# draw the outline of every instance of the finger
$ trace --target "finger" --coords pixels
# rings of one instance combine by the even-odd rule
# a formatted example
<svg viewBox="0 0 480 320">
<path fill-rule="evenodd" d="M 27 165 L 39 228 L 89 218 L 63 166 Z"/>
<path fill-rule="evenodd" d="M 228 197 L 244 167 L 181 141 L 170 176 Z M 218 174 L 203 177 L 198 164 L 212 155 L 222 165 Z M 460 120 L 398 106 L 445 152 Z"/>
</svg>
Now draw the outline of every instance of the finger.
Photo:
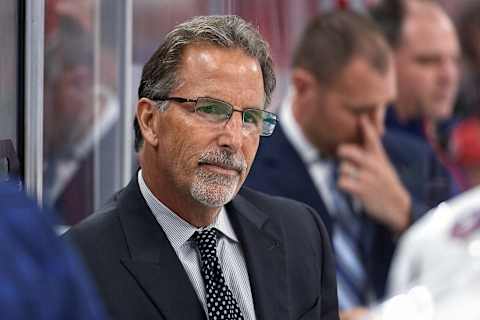
<svg viewBox="0 0 480 320">
<path fill-rule="evenodd" d="M 359 195 L 362 188 L 362 181 L 364 172 L 353 164 L 353 163 L 348 161 L 344 161 L 340 164 L 339 169 L 339 174 L 337 183 L 339 188 L 344 191 L 355 196 Z"/>
<path fill-rule="evenodd" d="M 369 118 L 363 115 L 360 119 L 360 123 L 363 136 L 364 146 L 366 150 L 374 151 L 378 152 L 382 152 L 383 148 L 381 142 L 381 138 L 379 133 L 374 126 Z"/>
<path fill-rule="evenodd" d="M 346 176 L 355 180 L 359 178 L 360 172 L 360 170 L 353 162 L 349 161 L 343 161 L 340 163 L 339 170 L 339 177 L 344 176 Z"/>
<path fill-rule="evenodd" d="M 343 191 L 357 198 L 361 198 L 362 184 L 360 180 L 354 175 L 343 174 L 339 176 L 337 183 L 338 188 Z"/>
<path fill-rule="evenodd" d="M 369 157 L 368 153 L 359 146 L 355 144 L 343 144 L 338 147 L 337 151 L 337 155 L 341 162 L 342 161 L 349 161 L 354 163 L 357 167 L 363 166 L 366 161 Z"/>
</svg>

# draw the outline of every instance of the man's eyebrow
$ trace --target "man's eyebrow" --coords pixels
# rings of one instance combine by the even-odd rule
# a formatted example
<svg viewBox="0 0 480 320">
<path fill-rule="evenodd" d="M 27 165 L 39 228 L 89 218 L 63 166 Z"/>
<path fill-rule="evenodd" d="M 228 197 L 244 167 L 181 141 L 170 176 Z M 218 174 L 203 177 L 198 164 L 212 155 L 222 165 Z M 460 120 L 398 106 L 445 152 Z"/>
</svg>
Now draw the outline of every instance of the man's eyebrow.
<svg viewBox="0 0 480 320">
<path fill-rule="evenodd" d="M 206 95 L 197 97 L 198 98 L 206 98 L 215 100 L 221 102 L 225 103 L 232 106 L 236 108 L 242 108 L 229 102 L 222 99 L 217 98 Z M 250 105 L 244 107 L 241 109 L 255 109 L 266 110 L 266 106 L 263 104 L 261 105 L 254 105 L 250 106 Z"/>
<path fill-rule="evenodd" d="M 424 63 L 437 62 L 441 61 L 443 58 L 441 55 L 441 54 L 433 52 L 421 52 L 423 53 L 418 53 L 414 55 L 414 60 L 418 62 Z"/>
</svg>

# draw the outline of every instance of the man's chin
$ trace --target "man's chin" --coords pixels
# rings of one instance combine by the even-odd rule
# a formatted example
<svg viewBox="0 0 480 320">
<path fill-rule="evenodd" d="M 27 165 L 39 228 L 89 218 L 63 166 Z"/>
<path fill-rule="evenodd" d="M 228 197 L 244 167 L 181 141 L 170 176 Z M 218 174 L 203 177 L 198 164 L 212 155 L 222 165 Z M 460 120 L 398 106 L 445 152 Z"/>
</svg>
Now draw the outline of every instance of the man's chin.
<svg viewBox="0 0 480 320">
<path fill-rule="evenodd" d="M 427 112 L 426 116 L 430 115 L 431 119 L 437 121 L 441 121 L 449 119 L 452 116 L 453 112 L 454 101 L 451 99 L 440 99 L 434 103 L 430 109 L 425 111 Z"/>
<path fill-rule="evenodd" d="M 194 199 L 207 207 L 214 208 L 218 208 L 223 206 L 232 200 L 236 194 L 236 190 L 207 190 L 209 189 L 201 190 L 192 188 L 191 194 Z"/>
<path fill-rule="evenodd" d="M 194 199 L 208 207 L 220 207 L 231 201 L 237 193 L 239 188 L 238 187 L 240 180 L 239 176 L 234 177 L 215 174 L 197 176 L 196 180 L 191 187 L 191 194 Z"/>
</svg>

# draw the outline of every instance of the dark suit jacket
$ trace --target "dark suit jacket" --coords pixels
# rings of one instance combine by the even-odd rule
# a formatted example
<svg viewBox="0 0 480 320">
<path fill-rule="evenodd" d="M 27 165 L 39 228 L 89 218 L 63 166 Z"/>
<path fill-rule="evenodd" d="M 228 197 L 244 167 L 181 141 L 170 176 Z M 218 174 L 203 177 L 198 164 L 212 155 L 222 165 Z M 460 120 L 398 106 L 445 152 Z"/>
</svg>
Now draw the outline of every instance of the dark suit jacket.
<svg viewBox="0 0 480 320">
<path fill-rule="evenodd" d="M 315 209 L 331 234 L 333 221 L 300 156 L 287 139 L 281 127 L 277 127 L 275 133 L 269 138 L 263 140 L 251 171 L 245 185 L 267 193 L 290 198 L 306 203 Z M 450 194 L 450 178 L 439 162 L 435 160 L 434 155 L 420 143 L 398 132 L 390 131 L 384 136 L 383 143 L 386 151 L 401 179 L 413 198 L 412 219 L 415 220 L 423 214 L 429 208 L 448 198 Z M 395 240 L 389 229 L 365 217 L 366 232 L 362 237 L 362 244 L 365 249 L 364 258 L 369 278 L 378 298 L 383 297 L 385 290 L 385 284 L 393 252 L 395 248 Z"/>
<path fill-rule="evenodd" d="M 182 265 L 161 227 L 155 219 L 142 196 L 135 177 L 127 187 L 117 194 L 112 202 L 105 208 L 70 230 L 67 235 L 78 246 L 93 274 L 113 319 L 164 319 L 173 320 L 182 319 L 195 320 L 206 319 L 205 313 Z M 251 285 L 257 319 L 338 319 L 334 263 L 325 228 L 316 213 L 309 207 L 294 201 L 265 195 L 243 187 L 239 194 L 227 206 L 227 210 L 244 252 Z"/>
</svg>

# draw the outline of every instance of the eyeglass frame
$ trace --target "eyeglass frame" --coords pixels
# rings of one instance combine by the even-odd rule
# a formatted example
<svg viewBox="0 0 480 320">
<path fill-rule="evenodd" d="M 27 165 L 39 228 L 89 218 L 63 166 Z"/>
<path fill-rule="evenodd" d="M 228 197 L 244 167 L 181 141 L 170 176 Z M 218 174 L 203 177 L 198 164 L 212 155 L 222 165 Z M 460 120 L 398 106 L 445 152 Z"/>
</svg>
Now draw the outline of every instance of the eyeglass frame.
<svg viewBox="0 0 480 320">
<path fill-rule="evenodd" d="M 256 111 L 260 111 L 267 114 L 271 116 L 271 117 L 275 122 L 273 128 L 269 134 L 263 134 L 261 129 L 258 135 L 264 137 L 268 137 L 272 135 L 275 129 L 278 122 L 279 122 L 277 114 L 272 112 L 267 111 L 263 109 L 257 108 L 236 109 L 231 103 L 219 99 L 208 97 L 198 97 L 195 99 L 186 98 L 174 96 L 170 97 L 166 96 L 159 96 L 150 98 L 151 100 L 156 101 L 173 101 L 181 104 L 184 103 L 194 103 L 193 112 L 195 113 L 197 110 L 197 103 L 199 99 L 206 99 L 221 103 L 226 105 L 231 108 L 231 112 L 227 118 L 222 121 L 226 123 L 229 121 L 233 115 L 234 112 L 238 112 L 242 114 L 242 124 L 244 124 L 244 115 L 246 111 L 252 110 Z M 161 111 L 165 111 L 164 107 Z"/>
</svg>

